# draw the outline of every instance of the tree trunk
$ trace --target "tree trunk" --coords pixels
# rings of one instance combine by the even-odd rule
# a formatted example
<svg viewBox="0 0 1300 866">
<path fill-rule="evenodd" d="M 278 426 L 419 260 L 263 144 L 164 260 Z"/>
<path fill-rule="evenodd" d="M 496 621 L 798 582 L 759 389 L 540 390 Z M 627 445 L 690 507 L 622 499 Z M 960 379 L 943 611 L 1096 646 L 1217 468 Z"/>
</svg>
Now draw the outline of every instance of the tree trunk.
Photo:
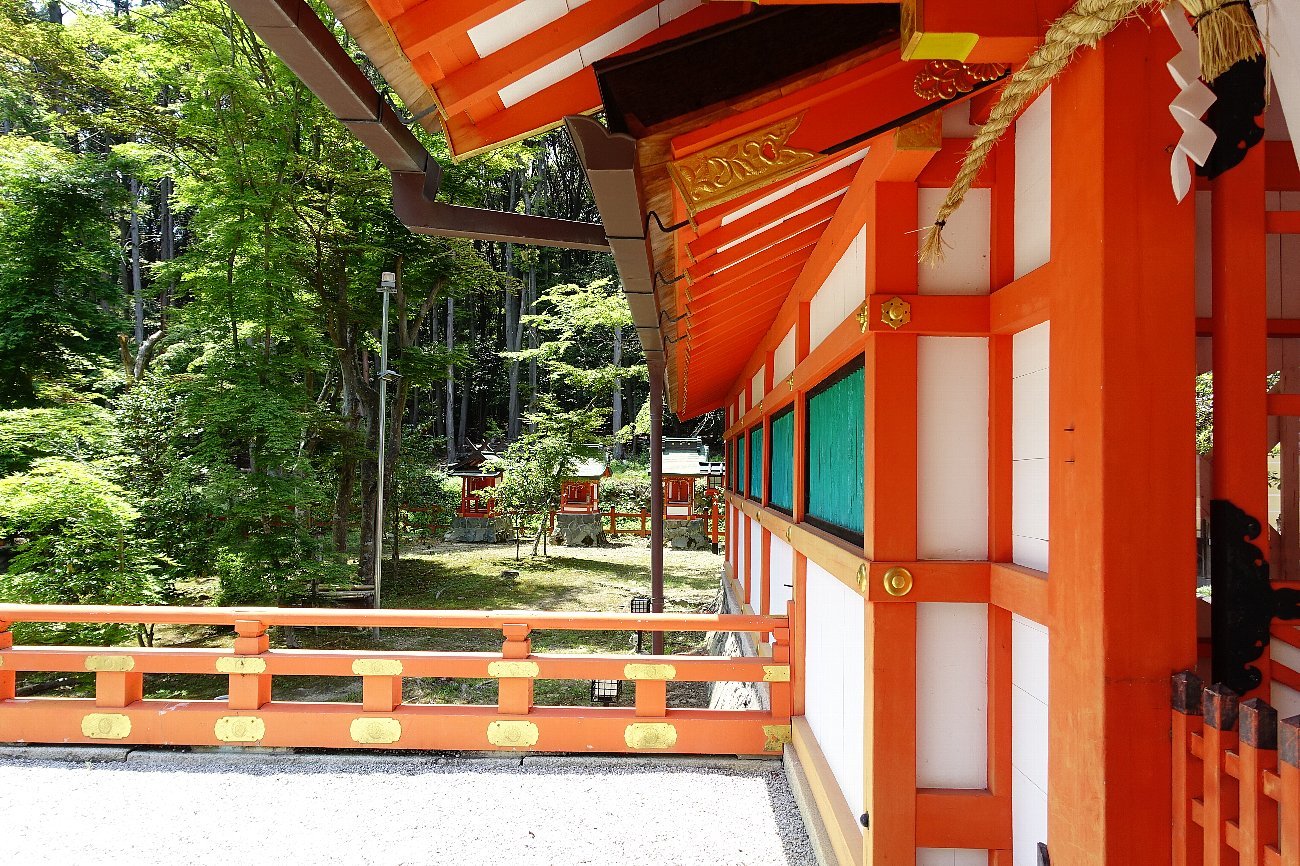
<svg viewBox="0 0 1300 866">
<path fill-rule="evenodd" d="M 131 264 L 131 282 L 134 312 L 135 342 L 138 349 L 144 345 L 144 303 L 141 270 L 140 241 L 140 223 L 138 210 L 140 201 L 140 185 L 138 179 L 132 178 L 130 182 L 131 207 L 130 222 Z"/>
<path fill-rule="evenodd" d="M 615 380 L 612 398 L 612 414 L 611 418 L 613 434 L 617 435 L 623 426 L 623 407 L 622 380 L 619 376 Z M 623 335 L 622 325 L 614 328 L 613 352 L 612 359 L 613 366 L 617 368 L 621 367 Z M 616 439 L 613 446 L 613 457 L 617 460 L 623 459 L 623 443 Z"/>
<path fill-rule="evenodd" d="M 445 395 L 446 403 L 445 416 L 447 459 L 448 463 L 456 463 L 457 455 L 455 436 L 455 367 L 449 363 L 446 374 L 445 383 Z M 449 359 L 454 349 L 454 299 L 449 296 L 446 302 L 446 347 Z"/>
</svg>

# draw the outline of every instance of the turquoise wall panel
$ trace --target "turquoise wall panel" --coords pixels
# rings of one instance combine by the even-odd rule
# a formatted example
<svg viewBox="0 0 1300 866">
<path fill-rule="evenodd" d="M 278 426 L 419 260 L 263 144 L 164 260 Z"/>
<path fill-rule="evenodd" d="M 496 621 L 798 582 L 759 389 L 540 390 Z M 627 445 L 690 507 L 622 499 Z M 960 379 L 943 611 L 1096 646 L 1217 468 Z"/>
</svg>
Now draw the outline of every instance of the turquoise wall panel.
<svg viewBox="0 0 1300 866">
<path fill-rule="evenodd" d="M 859 536 L 863 532 L 864 470 L 864 370 L 860 367 L 833 379 L 833 383 L 808 399 L 808 515 Z"/>
<path fill-rule="evenodd" d="M 793 461 L 794 439 L 794 411 L 787 412 L 773 419 L 770 426 L 771 434 L 771 450 L 769 484 L 769 503 L 788 512 L 792 511 L 793 501 Z"/>
</svg>

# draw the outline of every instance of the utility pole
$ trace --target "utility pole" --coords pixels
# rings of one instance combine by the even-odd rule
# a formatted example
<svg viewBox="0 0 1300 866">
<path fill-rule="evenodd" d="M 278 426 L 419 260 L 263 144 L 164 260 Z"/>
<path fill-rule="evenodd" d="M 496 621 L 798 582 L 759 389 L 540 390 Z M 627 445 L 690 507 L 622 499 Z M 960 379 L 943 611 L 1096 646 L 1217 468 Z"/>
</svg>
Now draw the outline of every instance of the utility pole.
<svg viewBox="0 0 1300 866">
<path fill-rule="evenodd" d="M 392 272 L 383 272 L 379 291 L 383 296 L 380 371 L 378 375 L 380 389 L 378 419 L 377 501 L 374 534 L 374 583 L 373 606 L 377 609 L 381 607 L 382 573 L 382 539 L 384 528 L 384 503 L 387 415 L 387 387 L 390 376 L 395 375 L 388 368 L 388 342 L 390 297 L 396 292 L 396 275 Z"/>
<path fill-rule="evenodd" d="M 665 368 L 661 363 L 650 363 L 649 370 L 650 392 L 649 397 L 650 435 L 651 525 L 650 550 L 651 576 L 651 608 L 653 613 L 662 613 L 664 600 L 663 570 L 664 558 L 664 502 L 662 468 L 662 423 Z M 664 654 L 664 635 L 662 631 L 654 631 L 652 635 L 652 652 L 657 655 Z"/>
</svg>

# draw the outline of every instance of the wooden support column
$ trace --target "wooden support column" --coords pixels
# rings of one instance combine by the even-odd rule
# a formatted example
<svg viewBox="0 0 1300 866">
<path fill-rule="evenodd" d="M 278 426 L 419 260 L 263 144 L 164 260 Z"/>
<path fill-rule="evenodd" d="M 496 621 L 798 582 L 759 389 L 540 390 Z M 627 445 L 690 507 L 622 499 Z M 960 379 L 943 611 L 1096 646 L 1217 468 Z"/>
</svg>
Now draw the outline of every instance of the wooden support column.
<svg viewBox="0 0 1300 866">
<path fill-rule="evenodd" d="M 498 711 L 503 714 L 523 715 L 530 713 L 533 705 L 534 681 L 532 675 L 500 677 L 498 688 Z M 502 627 L 503 635 L 502 659 L 507 662 L 527 659 L 531 653 L 530 626 L 526 624 L 507 624 Z M 533 665 L 534 674 L 537 668 Z"/>
<path fill-rule="evenodd" d="M 1300 791 L 1300 717 L 1291 717 L 1281 721 L 1279 727 L 1279 756 L 1281 761 L 1279 771 L 1282 790 L 1292 792 Z M 1282 855 L 1281 866 L 1300 866 L 1300 796 L 1283 796 L 1279 811 L 1279 844 Z"/>
<path fill-rule="evenodd" d="M 246 710 L 258 710 L 271 700 L 272 676 L 265 673 L 265 660 L 256 657 L 269 650 L 269 639 L 266 625 L 260 621 L 248 620 L 237 620 L 235 624 L 236 636 L 233 649 L 237 657 L 230 660 L 229 695 L 228 701 L 231 709 Z M 218 669 L 222 666 L 219 660 Z"/>
<path fill-rule="evenodd" d="M 1277 711 L 1256 697 L 1243 703 L 1239 706 L 1239 758 L 1238 769 L 1240 796 L 1239 834 L 1236 848 L 1239 866 L 1266 866 L 1268 849 L 1276 847 L 1278 828 L 1278 806 L 1264 794 L 1263 772 L 1276 772 L 1278 761 L 1278 720 Z"/>
<path fill-rule="evenodd" d="M 650 411 L 651 525 L 650 546 L 651 594 L 651 610 L 656 613 L 662 613 L 664 602 L 663 570 L 664 550 L 664 499 L 662 469 L 662 424 L 665 369 L 661 363 L 649 364 L 650 393 L 649 397 Z M 663 654 L 663 631 L 654 631 L 652 635 L 652 653 Z"/>
<path fill-rule="evenodd" d="M 1051 268 L 1050 503 L 1051 575 L 1047 585 L 1050 617 L 1048 842 L 1053 863 L 1098 866 L 1161 866 L 1170 862 L 1171 795 L 1169 676 L 1195 664 L 1194 434 L 1194 208 L 1189 200 L 1178 206 L 1169 191 L 1167 144 L 1179 136 L 1166 107 L 1177 93 L 1164 68 L 1171 42 L 1160 24 L 1133 20 L 1121 24 L 1096 50 L 1082 53 L 1053 85 L 1055 111 L 1052 123 L 1052 255 Z"/>
<path fill-rule="evenodd" d="M 0 700 L 6 700 L 14 698 L 16 694 L 16 673 L 12 670 L 8 670 L 4 667 L 2 655 L 0 657 Z M 13 645 L 13 635 L 10 629 L 11 623 L 4 621 L 0 621 L 0 650 L 10 649 Z"/>
</svg>

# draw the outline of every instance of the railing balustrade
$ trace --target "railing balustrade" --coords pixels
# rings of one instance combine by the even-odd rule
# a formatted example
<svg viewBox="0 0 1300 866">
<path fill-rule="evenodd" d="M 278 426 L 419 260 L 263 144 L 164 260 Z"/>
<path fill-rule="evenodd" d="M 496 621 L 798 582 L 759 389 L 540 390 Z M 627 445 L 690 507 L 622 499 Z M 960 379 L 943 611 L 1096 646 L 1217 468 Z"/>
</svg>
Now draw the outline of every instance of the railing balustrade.
<svg viewBox="0 0 1300 866">
<path fill-rule="evenodd" d="M 0 605 L 0 742 L 419 749 L 440 750 L 536 750 L 552 752 L 643 752 L 776 755 L 789 740 L 792 687 L 789 616 L 406 610 Z M 710 631 L 758 632 L 775 638 L 772 657 L 539 654 L 531 652 L 532 633 L 545 630 Z M 503 641 L 500 653 L 270 649 L 267 629 L 277 626 L 499 630 Z M 234 629 L 233 648 L 14 646 L 13 623 L 126 623 L 222 626 Z M 768 710 L 719 710 L 668 707 L 668 682 L 766 682 L 770 698 Z M 559 707 L 534 705 L 533 684 L 538 679 L 631 681 L 635 689 L 634 707 Z M 409 704 L 402 699 L 404 677 L 495 678 L 499 684 L 497 705 Z M 362 703 L 272 701 L 271 684 L 275 676 L 360 677 Z M 211 674 L 229 677 L 226 700 L 146 699 L 144 676 L 152 674 Z M 95 698 L 19 697 L 16 677 L 29 672 L 94 672 Z"/>
</svg>

